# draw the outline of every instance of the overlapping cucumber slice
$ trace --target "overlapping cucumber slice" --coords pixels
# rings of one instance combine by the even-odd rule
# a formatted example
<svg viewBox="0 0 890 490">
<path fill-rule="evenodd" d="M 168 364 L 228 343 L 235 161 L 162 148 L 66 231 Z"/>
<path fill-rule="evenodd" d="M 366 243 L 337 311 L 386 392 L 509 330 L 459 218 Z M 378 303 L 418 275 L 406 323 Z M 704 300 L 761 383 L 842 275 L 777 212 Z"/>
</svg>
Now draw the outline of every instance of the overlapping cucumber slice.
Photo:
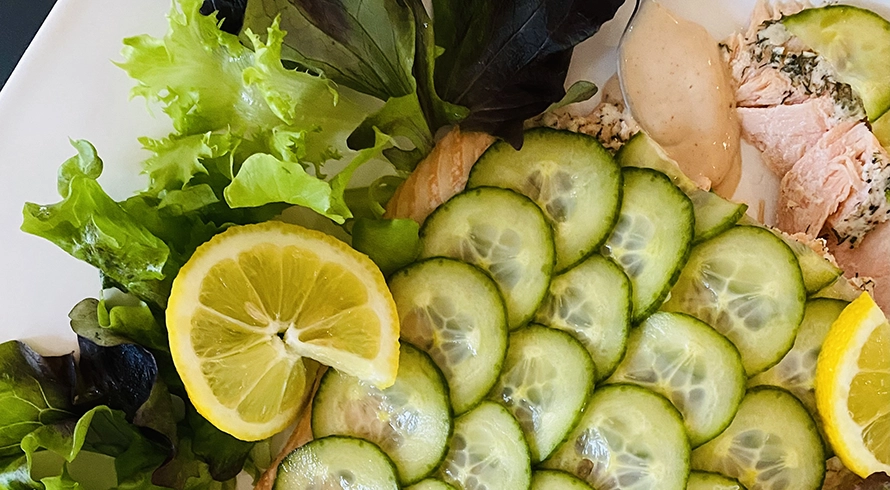
<svg viewBox="0 0 890 490">
<path fill-rule="evenodd" d="M 505 490 L 528 488 L 531 480 L 530 462 L 528 448 L 521 429 L 515 418 L 501 405 L 487 401 L 481 403 L 475 408 L 456 419 L 447 455 L 438 472 L 438 477 L 460 490 L 476 489 Z"/>
<path fill-rule="evenodd" d="M 402 344 L 400 349 L 399 368 L 395 384 L 383 390 L 332 369 L 328 370 L 322 378 L 312 406 L 312 432 L 316 438 L 334 435 L 350 436 L 368 440 L 380 447 L 392 460 L 396 467 L 400 483 L 406 485 L 419 480 L 433 472 L 444 456 L 452 425 L 451 411 L 444 379 L 438 369 L 425 353 L 407 344 Z"/>
<path fill-rule="evenodd" d="M 673 160 L 644 132 L 640 131 L 629 140 L 619 151 L 615 157 L 622 167 L 631 167 L 650 168 L 662 172 L 691 199 L 695 221 L 694 228 L 694 242 L 697 243 L 717 235 L 732 226 L 742 218 L 747 209 L 747 205 L 730 201 L 712 192 L 701 189 L 681 171 L 678 164 Z"/>
<path fill-rule="evenodd" d="M 632 307 L 631 284 L 623 270 L 612 261 L 595 253 L 574 267 L 552 279 L 549 291 L 535 317 L 537 323 L 568 332 L 581 342 L 589 352 L 596 366 L 597 382 L 611 374 L 624 354 L 631 317 Z"/>
<path fill-rule="evenodd" d="M 621 177 L 619 168 L 610 154 L 595 138 L 582 134 L 541 128 L 526 131 L 522 148 L 517 151 L 508 142 L 500 141 L 491 146 L 474 165 L 469 177 L 468 188 L 491 186 L 511 189 L 532 199 L 542 210 L 553 229 L 557 261 L 555 270 L 562 271 L 573 265 L 601 245 L 608 235 L 617 217 L 621 195 Z"/>
<path fill-rule="evenodd" d="M 668 398 L 681 414 L 692 446 L 697 446 L 715 437 L 729 425 L 745 392 L 746 376 L 738 351 L 727 339 L 702 322 L 690 316 L 675 313 L 657 312 L 649 317 L 631 332 L 625 357 L 607 383 L 632 383 L 648 388 Z"/>
<path fill-rule="evenodd" d="M 380 490 L 395 490 L 399 488 L 394 466 L 390 460 L 376 445 L 361 439 L 334 436 L 314 440 L 296 449 L 283 459 L 278 469 L 274 489 L 279 490 L 301 490 L 315 488 L 358 488 Z"/>
<path fill-rule="evenodd" d="M 481 187 L 460 193 L 441 206 L 427 218 L 421 230 L 422 258 L 441 256 L 455 258 L 477 266 L 484 270 L 494 279 L 505 301 L 509 328 L 518 328 L 531 319 L 547 291 L 554 264 L 554 250 L 551 228 L 538 206 L 526 197 L 509 190 L 490 187 Z"/>
<path fill-rule="evenodd" d="M 628 276 L 632 284 L 633 311 L 632 320 L 637 323 L 658 308 L 669 292 L 686 260 L 692 243 L 694 220 L 692 205 L 688 197 L 661 172 L 645 168 L 626 167 L 621 170 L 624 182 L 624 195 L 617 224 L 602 249 L 604 254 L 617 262 Z"/>
<path fill-rule="evenodd" d="M 478 268 L 452 259 L 434 258 L 421 261 L 397 272 L 390 278 L 389 285 L 399 313 L 402 340 L 409 342 L 427 352 L 442 372 L 447 381 L 453 410 L 458 415 L 471 408 L 485 396 L 497 380 L 505 354 L 507 341 L 507 324 L 505 307 L 495 283 Z"/>
<path fill-rule="evenodd" d="M 530 490 L 593 490 L 588 484 L 569 473 L 557 470 L 546 470 L 540 469 L 533 472 Z"/>
<path fill-rule="evenodd" d="M 538 325 L 531 325 L 510 334 L 509 343 L 503 369 L 497 382 L 492 390 L 491 399 L 506 407 L 519 422 L 529 446 L 532 464 L 547 457 L 563 439 L 578 419 L 587 400 L 594 387 L 595 369 L 594 364 L 585 348 L 568 333 Z"/>
<path fill-rule="evenodd" d="M 646 389 L 632 385 L 610 385 L 595 391 L 579 423 L 569 436 L 543 464 L 543 468 L 564 470 L 584 480 L 598 490 L 610 490 L 614 489 L 639 490 L 656 488 L 664 490 L 685 490 L 689 467 L 689 444 L 680 415 L 668 400 Z"/>
<path fill-rule="evenodd" d="M 405 490 L 456 490 L 454 487 L 444 481 L 432 478 L 427 478 L 416 483 L 408 487 L 405 487 Z"/>
<path fill-rule="evenodd" d="M 696 449 L 692 454 L 692 465 L 694 469 L 715 472 L 735 478 L 748 488 L 755 488 L 795 490 L 815 490 L 821 488 L 825 472 L 825 456 L 819 434 L 811 417 L 798 400 L 785 391 L 774 388 L 756 388 L 748 392 L 742 401 L 736 416 L 728 428 L 716 438 Z"/>
<path fill-rule="evenodd" d="M 819 421 L 815 398 L 815 378 L 816 362 L 825 338 L 832 324 L 849 303 L 845 301 L 830 299 L 810 299 L 806 304 L 804 316 L 792 348 L 779 363 L 768 370 L 749 379 L 747 384 L 752 387 L 765 385 L 779 387 L 787 390 L 801 401 L 818 425 Z"/>
<path fill-rule="evenodd" d="M 820 253 L 812 249 L 806 244 L 787 236 L 780 236 L 790 248 L 797 258 L 801 271 L 805 289 L 808 295 L 812 295 L 833 283 L 833 282 L 843 275 L 843 271 Z"/>
<path fill-rule="evenodd" d="M 690 473 L 687 485 L 687 490 L 746 490 L 738 481 L 716 473 L 699 471 L 692 471 Z"/>
<path fill-rule="evenodd" d="M 668 311 L 682 312 L 700 319 L 727 337 L 739 350 L 747 375 L 751 376 L 772 367 L 790 350 L 802 318 L 806 293 L 799 265 L 792 251 L 782 240 L 763 228 L 748 226 L 738 226 L 696 246 L 663 308 Z"/>
</svg>

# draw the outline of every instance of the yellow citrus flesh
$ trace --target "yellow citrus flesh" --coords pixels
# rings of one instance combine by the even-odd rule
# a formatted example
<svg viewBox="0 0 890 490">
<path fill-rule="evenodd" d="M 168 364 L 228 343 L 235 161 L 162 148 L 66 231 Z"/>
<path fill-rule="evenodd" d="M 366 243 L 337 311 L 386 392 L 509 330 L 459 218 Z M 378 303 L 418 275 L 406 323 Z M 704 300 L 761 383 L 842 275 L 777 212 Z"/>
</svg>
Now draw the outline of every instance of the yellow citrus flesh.
<svg viewBox="0 0 890 490">
<path fill-rule="evenodd" d="M 171 352 L 176 368 L 197 411 L 220 429 L 244 441 L 267 438 L 288 426 L 305 406 L 317 366 L 315 360 L 383 388 L 394 383 L 398 365 L 398 315 L 382 274 L 369 259 L 333 237 L 291 224 L 271 222 L 229 228 L 200 247 L 175 279 L 166 314 Z"/>
<path fill-rule="evenodd" d="M 850 470 L 863 477 L 878 472 L 890 472 L 890 325 L 886 317 L 868 294 L 863 294 L 846 308 L 832 326 L 825 341 L 817 363 L 816 386 L 817 405 L 829 440 L 836 453 Z"/>
</svg>

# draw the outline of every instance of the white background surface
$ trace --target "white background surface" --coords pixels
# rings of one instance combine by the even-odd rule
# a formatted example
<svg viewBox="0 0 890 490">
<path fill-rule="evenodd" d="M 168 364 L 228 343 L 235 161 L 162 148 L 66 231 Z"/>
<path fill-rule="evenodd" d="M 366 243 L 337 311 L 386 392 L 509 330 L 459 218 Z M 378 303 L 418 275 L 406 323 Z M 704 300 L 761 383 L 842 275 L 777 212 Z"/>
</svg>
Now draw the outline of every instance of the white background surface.
<svg viewBox="0 0 890 490">
<path fill-rule="evenodd" d="M 68 326 L 67 311 L 83 298 L 100 294 L 98 276 L 91 266 L 77 261 L 48 241 L 20 232 L 22 206 L 26 200 L 46 205 L 60 200 L 56 190 L 56 170 L 61 163 L 75 153 L 67 139 L 87 139 L 95 145 L 106 166 L 100 181 L 113 198 L 122 199 L 143 187 L 145 180 L 140 173 L 140 161 L 147 156 L 135 139 L 140 136 L 164 137 L 169 130 L 169 122 L 159 110 L 150 116 L 143 99 L 128 100 L 132 81 L 112 61 L 119 61 L 122 38 L 145 33 L 161 36 L 166 30 L 169 0 L 59 0 L 0 95 L 0 316 L 0 341 L 17 338 L 26 340 L 43 353 L 64 353 L 74 348 L 74 337 Z M 577 49 L 569 79 L 587 78 L 601 85 L 615 71 L 615 47 L 633 8 L 633 0 L 628 0 L 616 17 L 595 36 Z M 680 15 L 706 26 L 715 38 L 721 39 L 745 25 L 755 0 L 662 0 L 663 4 Z M 775 183 L 760 167 L 750 147 L 745 154 L 745 170 L 737 197 L 744 198 L 756 211 L 758 199 L 775 192 Z M 864 3 L 886 14 L 890 13 L 890 0 Z"/>
</svg>

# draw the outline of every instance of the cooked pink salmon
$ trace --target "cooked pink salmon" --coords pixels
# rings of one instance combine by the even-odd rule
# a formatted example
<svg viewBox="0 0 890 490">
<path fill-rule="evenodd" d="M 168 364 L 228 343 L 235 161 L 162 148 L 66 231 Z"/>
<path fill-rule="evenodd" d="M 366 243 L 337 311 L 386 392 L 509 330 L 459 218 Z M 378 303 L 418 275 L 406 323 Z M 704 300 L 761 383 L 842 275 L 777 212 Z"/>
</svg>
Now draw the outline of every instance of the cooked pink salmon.
<svg viewBox="0 0 890 490">
<path fill-rule="evenodd" d="M 885 312 L 890 313 L 890 220 L 875 227 L 857 246 L 853 247 L 846 243 L 838 244 L 836 240 L 828 239 L 828 247 L 834 255 L 840 267 L 844 270 L 847 277 L 869 277 L 874 282 L 873 295 L 876 302 Z"/>
<path fill-rule="evenodd" d="M 494 142 L 494 138 L 486 133 L 472 132 L 462 132 L 456 126 L 439 141 L 433 149 L 417 166 L 414 171 L 399 187 L 387 205 L 384 218 L 402 218 L 411 219 L 422 224 L 432 211 L 465 188 L 471 168 L 485 150 Z"/>
<path fill-rule="evenodd" d="M 741 124 L 743 137 L 761 150 L 764 163 L 778 176 L 783 176 L 803 157 L 807 150 L 818 142 L 820 138 L 839 122 L 833 114 L 833 100 L 824 96 L 809 99 L 798 104 L 790 105 L 777 105 L 766 107 L 739 107 L 737 111 Z"/>
<path fill-rule="evenodd" d="M 866 124 L 862 102 L 849 85 L 838 80 L 831 64 L 788 31 L 780 19 L 803 9 L 806 5 L 795 2 L 778 4 L 760 1 L 756 8 L 748 32 L 731 37 L 726 43 L 726 58 L 735 83 L 736 99 L 744 137 L 762 151 L 765 163 L 781 178 L 777 223 L 785 231 L 806 233 L 813 237 L 829 234 L 854 244 L 872 228 L 887 219 L 890 208 L 884 194 L 890 187 L 890 159 Z"/>
<path fill-rule="evenodd" d="M 832 128 L 811 147 L 804 154 L 785 175 L 781 181 L 778 212 L 778 225 L 782 230 L 792 233 L 802 232 L 814 236 L 818 236 L 826 223 L 833 230 L 835 236 L 854 244 L 870 229 L 890 215 L 890 207 L 884 194 L 890 180 L 890 158 L 864 122 L 845 121 Z"/>
</svg>

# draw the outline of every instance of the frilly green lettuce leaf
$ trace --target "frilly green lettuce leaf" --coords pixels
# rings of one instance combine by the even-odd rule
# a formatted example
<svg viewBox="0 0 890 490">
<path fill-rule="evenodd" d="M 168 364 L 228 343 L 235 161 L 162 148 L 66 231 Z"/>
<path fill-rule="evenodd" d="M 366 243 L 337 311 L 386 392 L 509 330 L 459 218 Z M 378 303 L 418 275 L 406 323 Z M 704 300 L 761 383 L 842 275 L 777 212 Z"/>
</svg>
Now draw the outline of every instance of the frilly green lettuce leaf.
<svg viewBox="0 0 890 490">
<path fill-rule="evenodd" d="M 230 155 L 237 143 L 229 132 L 221 133 L 205 132 L 178 137 L 172 136 L 162 139 L 140 138 L 143 147 L 154 155 L 143 162 L 144 171 L 149 177 L 149 193 L 157 195 L 164 191 L 182 189 L 194 176 L 210 172 L 203 161 L 209 159 L 215 159 Z M 225 172 L 226 168 L 217 168 L 215 170 Z"/>
<path fill-rule="evenodd" d="M 341 223 L 352 215 L 343 201 L 337 178 L 329 181 L 329 167 L 346 169 L 348 175 L 358 162 L 367 161 L 363 153 L 350 149 L 347 139 L 364 120 L 381 107 L 383 103 L 341 87 L 318 73 L 286 69 L 280 59 L 285 34 L 276 18 L 265 26 L 265 41 L 248 29 L 243 37 L 253 50 L 238 43 L 238 37 L 218 30 L 216 17 L 199 15 L 200 0 L 177 0 L 170 15 L 170 30 L 162 40 L 143 35 L 125 40 L 124 61 L 120 64 L 138 83 L 132 94 L 160 104 L 173 121 L 175 132 L 164 139 L 142 139 L 142 144 L 154 154 L 143 164 L 151 183 L 143 195 L 159 199 L 158 209 L 163 215 L 186 216 L 197 213 L 221 226 L 250 220 L 241 209 L 284 203 L 305 206 Z"/>
<path fill-rule="evenodd" d="M 139 218 L 130 214 L 104 192 L 96 179 L 103 166 L 91 145 L 84 141 L 73 142 L 78 149 L 78 155 L 65 162 L 59 173 L 59 187 L 63 200 L 52 205 L 24 204 L 22 230 L 49 240 L 73 256 L 97 267 L 103 274 L 126 289 L 155 304 L 165 305 L 169 287 L 165 280 L 164 269 L 171 252 L 163 240 L 154 235 L 141 223 Z"/>
<path fill-rule="evenodd" d="M 310 175 L 297 163 L 280 159 L 270 154 L 254 154 L 245 161 L 230 185 L 225 190 L 225 201 L 233 208 L 262 206 L 269 203 L 282 202 L 304 206 L 341 224 L 348 218 L 352 218 L 352 213 L 346 203 L 344 194 L 353 174 L 358 168 L 372 159 L 381 155 L 382 151 L 390 145 L 390 138 L 376 130 L 374 146 L 357 152 L 348 152 L 352 160 L 328 183 Z"/>
</svg>

